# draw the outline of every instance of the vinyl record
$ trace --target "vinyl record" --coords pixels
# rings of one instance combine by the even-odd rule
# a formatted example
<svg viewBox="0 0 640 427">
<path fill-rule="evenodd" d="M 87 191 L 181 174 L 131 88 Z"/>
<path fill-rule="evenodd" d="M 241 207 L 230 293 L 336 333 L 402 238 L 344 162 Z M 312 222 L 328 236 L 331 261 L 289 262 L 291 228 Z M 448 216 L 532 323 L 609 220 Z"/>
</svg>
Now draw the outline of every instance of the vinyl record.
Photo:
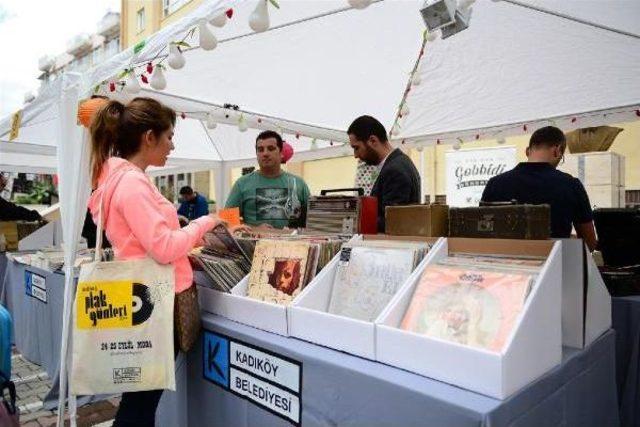
<svg viewBox="0 0 640 427">
<path fill-rule="evenodd" d="M 132 303 L 132 325 L 138 325 L 146 321 L 151 316 L 154 306 L 153 302 L 150 300 L 149 296 L 148 287 L 142 284 L 137 283 L 133 283 L 132 296 L 133 294 Z"/>
</svg>

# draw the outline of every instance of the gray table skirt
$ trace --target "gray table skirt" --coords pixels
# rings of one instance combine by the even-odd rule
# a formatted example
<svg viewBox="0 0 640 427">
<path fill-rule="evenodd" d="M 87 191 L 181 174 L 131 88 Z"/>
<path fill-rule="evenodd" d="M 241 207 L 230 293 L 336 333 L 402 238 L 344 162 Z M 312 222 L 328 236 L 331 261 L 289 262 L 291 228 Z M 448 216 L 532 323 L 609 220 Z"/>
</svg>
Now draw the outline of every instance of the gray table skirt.
<svg viewBox="0 0 640 427">
<path fill-rule="evenodd" d="M 562 364 L 504 402 L 382 364 L 370 361 L 292 338 L 285 338 L 236 323 L 215 315 L 205 314 L 203 318 L 204 329 L 302 364 L 301 421 L 302 426 L 492 426 L 528 427 L 551 426 L 619 426 L 615 376 L 615 334 L 610 330 L 584 351 L 565 348 Z M 176 398 L 169 404 L 161 401 L 160 413 L 183 426 L 286 426 L 292 423 L 239 396 L 235 395 L 204 378 L 203 343 L 201 339 L 196 348 L 188 354 L 187 373 L 186 410 Z M 159 418 L 157 426 L 170 426 Z"/>
<path fill-rule="evenodd" d="M 616 297 L 612 298 L 613 327 L 616 332 L 616 362 L 617 370 L 616 374 L 618 389 L 621 426 L 626 427 L 640 427 L 640 296 L 629 296 L 627 297 Z"/>
</svg>

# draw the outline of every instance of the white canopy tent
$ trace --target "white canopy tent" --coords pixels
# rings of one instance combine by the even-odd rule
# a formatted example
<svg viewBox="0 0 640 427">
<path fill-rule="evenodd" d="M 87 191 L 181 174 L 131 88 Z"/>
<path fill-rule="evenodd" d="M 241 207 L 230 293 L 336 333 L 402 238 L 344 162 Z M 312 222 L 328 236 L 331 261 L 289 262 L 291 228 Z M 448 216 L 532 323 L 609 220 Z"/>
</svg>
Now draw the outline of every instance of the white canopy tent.
<svg viewBox="0 0 640 427">
<path fill-rule="evenodd" d="M 280 130 L 294 147 L 297 160 L 347 155 L 345 127 L 360 114 L 371 114 L 391 128 L 421 46 L 424 27 L 418 12 L 421 0 L 376 2 L 364 10 L 344 9 L 346 1 L 281 1 L 281 11 L 272 11 L 272 31 L 247 35 L 246 18 L 256 3 L 252 1 L 213 0 L 150 38 L 138 54 L 129 49 L 81 76 L 67 75 L 25 108 L 18 142 L 6 142 L 10 119 L 0 122 L 0 169 L 28 167 L 54 170 L 51 160 L 57 158 L 65 242 L 77 241 L 88 194 L 88 143 L 74 122 L 78 100 L 88 96 L 97 84 L 114 78 L 125 68 L 164 56 L 168 42 L 180 40 L 201 18 L 210 18 L 233 6 L 236 14 L 223 30 L 215 30 L 221 42 L 215 51 L 192 49 L 185 52 L 186 66 L 180 70 L 166 70 L 167 88 L 159 93 L 147 87 L 138 95 L 153 96 L 187 115 L 176 126 L 176 149 L 166 167 L 151 174 L 216 168 L 216 195 L 220 201 L 229 189 L 228 168 L 253 163 L 255 134 L 263 128 Z M 411 113 L 401 120 L 396 142 L 404 140 L 409 147 L 451 141 L 459 137 L 510 135 L 553 121 L 569 128 L 573 116 L 579 115 L 576 127 L 635 118 L 634 112 L 640 102 L 640 39 L 634 37 L 504 2 L 476 2 L 470 28 L 452 38 L 428 43 L 417 69 L 423 83 L 412 87 L 406 99 Z M 640 16 L 639 2 L 553 1 L 530 1 L 582 19 L 640 34 L 636 17 Z M 72 290 L 71 270 L 68 270 L 61 372 L 65 372 L 66 345 Z M 214 130 L 207 129 L 203 120 L 212 110 L 221 124 Z M 245 134 L 236 130 L 240 112 L 251 127 Z M 67 265 L 73 265 L 74 247 L 66 244 Z M 224 112 L 224 103 L 238 105 L 239 111 Z M 17 154 L 32 157 L 22 162 Z M 186 40 L 197 46 L 197 38 Z"/>
</svg>

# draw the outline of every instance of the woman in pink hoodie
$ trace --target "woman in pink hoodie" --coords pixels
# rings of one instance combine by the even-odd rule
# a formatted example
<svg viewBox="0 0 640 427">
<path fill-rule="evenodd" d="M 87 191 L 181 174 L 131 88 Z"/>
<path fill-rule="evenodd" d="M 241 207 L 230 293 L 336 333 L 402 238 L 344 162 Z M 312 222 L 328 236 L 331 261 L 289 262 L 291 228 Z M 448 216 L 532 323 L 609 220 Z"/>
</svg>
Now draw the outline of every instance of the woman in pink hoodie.
<svg viewBox="0 0 640 427">
<path fill-rule="evenodd" d="M 160 264 L 173 264 L 175 271 L 175 293 L 181 293 L 193 285 L 192 271 L 187 255 L 200 241 L 206 232 L 222 222 L 216 215 L 212 214 L 196 219 L 184 228 L 180 228 L 176 208 L 157 190 L 144 171 L 150 166 L 163 166 L 174 147 L 172 140 L 176 116 L 173 110 L 150 98 L 136 98 L 125 106 L 117 101 L 109 101 L 96 114 L 91 125 L 92 146 L 91 151 L 92 182 L 95 189 L 89 203 L 94 222 L 98 223 L 100 207 L 102 203 L 102 219 L 107 237 L 112 245 L 117 260 L 151 257 Z M 117 427 L 128 426 L 154 426 L 156 409 L 163 390 L 155 390 L 133 393 L 124 393 L 113 425 Z"/>
</svg>

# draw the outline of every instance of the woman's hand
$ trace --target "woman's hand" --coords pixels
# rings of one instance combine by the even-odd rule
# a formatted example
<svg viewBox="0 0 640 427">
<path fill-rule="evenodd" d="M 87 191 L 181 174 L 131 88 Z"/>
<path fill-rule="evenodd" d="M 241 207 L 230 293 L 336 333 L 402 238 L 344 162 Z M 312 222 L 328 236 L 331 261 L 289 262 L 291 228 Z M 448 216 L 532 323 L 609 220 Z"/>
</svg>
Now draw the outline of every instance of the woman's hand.
<svg viewBox="0 0 640 427">
<path fill-rule="evenodd" d="M 242 224 L 234 226 L 228 227 L 230 233 L 233 234 L 239 232 L 245 232 L 249 233 L 253 230 L 252 229 L 251 227 L 245 224 Z"/>
</svg>

